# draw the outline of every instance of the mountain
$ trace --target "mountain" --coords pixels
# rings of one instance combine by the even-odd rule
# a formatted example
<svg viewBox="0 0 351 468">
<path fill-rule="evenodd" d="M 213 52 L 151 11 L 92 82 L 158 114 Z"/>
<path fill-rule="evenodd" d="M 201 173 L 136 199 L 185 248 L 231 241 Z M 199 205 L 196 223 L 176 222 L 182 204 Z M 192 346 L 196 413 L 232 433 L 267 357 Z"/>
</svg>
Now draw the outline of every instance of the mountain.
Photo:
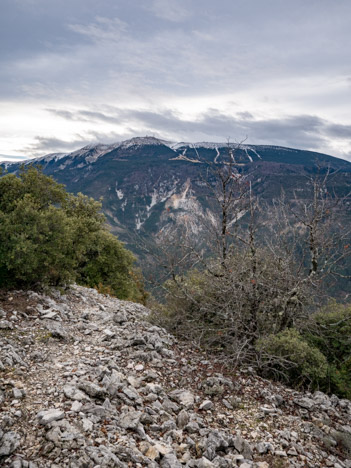
<svg viewBox="0 0 351 468">
<path fill-rule="evenodd" d="M 207 163 L 219 163 L 228 153 L 230 149 L 234 151 L 237 169 L 251 181 L 253 190 L 263 198 L 269 201 L 280 194 L 281 188 L 288 192 L 297 189 L 303 194 L 306 184 L 306 177 L 316 171 L 316 167 L 324 168 L 329 167 L 336 173 L 334 181 L 341 195 L 351 188 L 351 163 L 325 154 L 277 146 L 245 145 L 236 146 L 223 143 L 174 143 L 152 137 L 135 138 L 111 145 L 100 144 L 87 146 L 71 153 L 56 153 L 25 162 L 28 164 L 40 164 L 46 174 L 51 175 L 59 182 L 65 184 L 68 190 L 74 193 L 81 192 L 95 198 L 103 197 L 103 209 L 112 228 L 124 241 L 129 241 L 129 234 L 135 230 L 143 235 L 154 235 L 171 225 L 186 220 L 192 230 L 196 231 L 196 221 L 193 214 L 206 208 L 206 189 L 203 178 L 206 177 Z M 8 172 L 18 171 L 20 163 L 6 163 L 5 167 Z"/>
</svg>

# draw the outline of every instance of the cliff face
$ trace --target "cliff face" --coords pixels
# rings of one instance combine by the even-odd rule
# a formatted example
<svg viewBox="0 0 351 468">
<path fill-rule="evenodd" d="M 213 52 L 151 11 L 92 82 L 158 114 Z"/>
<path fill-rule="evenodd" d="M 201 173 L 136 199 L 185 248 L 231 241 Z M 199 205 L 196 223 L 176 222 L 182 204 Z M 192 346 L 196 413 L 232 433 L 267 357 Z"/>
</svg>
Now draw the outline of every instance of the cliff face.
<svg viewBox="0 0 351 468">
<path fill-rule="evenodd" d="M 4 293 L 0 296 L 0 465 L 17 468 L 68 467 L 206 467 L 351 467 L 351 402 L 317 392 L 313 394 L 298 392 L 259 378 L 249 372 L 230 373 L 218 362 L 207 357 L 190 344 L 179 343 L 164 330 L 152 325 L 148 320 L 149 310 L 137 304 L 122 301 L 98 294 L 95 290 L 73 287 L 64 296 L 54 292 L 49 296 L 20 291 Z"/>
</svg>

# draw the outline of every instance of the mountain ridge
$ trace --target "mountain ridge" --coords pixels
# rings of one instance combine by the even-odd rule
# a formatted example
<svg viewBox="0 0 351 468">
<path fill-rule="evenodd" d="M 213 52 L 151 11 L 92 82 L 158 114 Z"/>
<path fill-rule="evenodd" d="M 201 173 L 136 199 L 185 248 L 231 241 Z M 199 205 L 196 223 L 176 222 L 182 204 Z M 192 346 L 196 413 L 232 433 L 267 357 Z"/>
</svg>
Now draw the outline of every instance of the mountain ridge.
<svg viewBox="0 0 351 468">
<path fill-rule="evenodd" d="M 276 145 L 262 145 L 246 144 L 226 142 L 175 142 L 154 137 L 147 136 L 143 137 L 136 137 L 118 142 L 107 144 L 103 143 L 89 144 L 79 149 L 65 153 L 52 153 L 35 158 L 27 159 L 20 162 L 26 164 L 40 162 L 44 161 L 49 162 L 53 160 L 58 160 L 67 157 L 73 158 L 82 156 L 86 153 L 95 153 L 95 159 L 92 157 L 90 162 L 94 162 L 100 157 L 105 155 L 110 152 L 119 148 L 126 149 L 134 147 L 151 146 L 161 146 L 163 145 L 176 152 L 181 149 L 185 150 L 208 149 L 215 150 L 232 148 L 233 149 L 242 149 L 247 155 L 250 162 L 254 155 L 257 159 L 262 159 L 262 155 L 258 154 L 257 150 L 268 151 L 266 150 L 282 151 L 286 153 L 293 153 L 298 154 L 302 152 L 309 155 L 332 161 L 345 162 L 345 167 L 351 167 L 351 162 L 344 160 L 340 158 L 323 153 L 308 150 L 304 150 Z M 15 161 L 3 161 L 2 163 L 15 164 L 20 164 Z M 252 151 L 252 156 L 248 155 L 247 151 Z"/>
</svg>

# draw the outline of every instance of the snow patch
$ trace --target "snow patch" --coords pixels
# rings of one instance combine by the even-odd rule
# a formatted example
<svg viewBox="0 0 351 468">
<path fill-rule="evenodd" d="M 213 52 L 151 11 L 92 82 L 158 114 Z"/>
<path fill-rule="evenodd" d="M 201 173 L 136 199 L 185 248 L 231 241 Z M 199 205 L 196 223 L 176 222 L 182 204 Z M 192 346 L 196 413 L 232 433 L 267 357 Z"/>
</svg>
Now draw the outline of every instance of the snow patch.
<svg viewBox="0 0 351 468">
<path fill-rule="evenodd" d="M 117 188 L 117 182 L 116 184 L 115 191 L 117 196 L 119 200 L 122 200 L 124 198 L 124 194 L 123 191 Z"/>
<path fill-rule="evenodd" d="M 170 142 L 165 140 L 161 140 L 157 138 L 153 137 L 145 136 L 147 137 L 136 137 L 129 140 L 126 140 L 122 142 L 118 145 L 120 148 L 128 148 L 136 146 L 153 145 L 157 145 L 159 146 L 164 145 L 170 147 Z"/>
<path fill-rule="evenodd" d="M 251 163 L 253 163 L 253 159 L 252 158 L 249 154 L 248 152 L 248 148 L 244 148 L 245 153 Z"/>
<path fill-rule="evenodd" d="M 250 149 L 258 158 L 262 160 L 262 158 L 257 152 L 254 148 L 250 147 Z"/>
<path fill-rule="evenodd" d="M 215 157 L 214 162 L 216 165 L 219 155 L 220 157 L 220 153 L 218 147 L 215 147 L 216 153 L 217 153 Z"/>
</svg>

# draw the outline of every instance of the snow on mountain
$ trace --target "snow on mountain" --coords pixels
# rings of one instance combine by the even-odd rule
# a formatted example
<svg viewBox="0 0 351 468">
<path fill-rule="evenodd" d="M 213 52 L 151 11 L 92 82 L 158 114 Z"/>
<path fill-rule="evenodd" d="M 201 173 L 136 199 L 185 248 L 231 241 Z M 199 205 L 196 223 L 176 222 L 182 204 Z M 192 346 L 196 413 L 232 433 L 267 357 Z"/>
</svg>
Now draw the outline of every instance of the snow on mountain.
<svg viewBox="0 0 351 468">
<path fill-rule="evenodd" d="M 169 146 L 170 148 L 170 142 L 168 141 L 159 139 L 154 137 L 146 136 L 144 137 L 137 137 L 127 140 L 124 141 L 119 144 L 118 143 L 118 147 L 124 148 L 128 148 L 136 146 L 153 145 L 162 145 Z"/>
<path fill-rule="evenodd" d="M 238 165 L 255 163 L 259 161 L 266 162 L 273 161 L 286 163 L 288 159 L 294 164 L 304 164 L 305 161 L 319 159 L 322 155 L 326 162 L 336 162 L 337 158 L 308 151 L 271 145 L 252 145 L 227 142 L 197 142 L 193 143 L 184 141 L 178 142 L 170 141 L 150 136 L 136 137 L 126 140 L 109 144 L 100 143 L 88 145 L 75 151 L 68 153 L 54 153 L 33 159 L 29 159 L 22 161 L 25 165 L 37 162 L 47 164 L 62 161 L 59 165 L 59 170 L 63 170 L 75 163 L 77 168 L 82 168 L 90 165 L 96 163 L 98 159 L 111 152 L 117 150 L 128 150 L 129 153 L 134 150 L 140 151 L 144 147 L 146 152 L 148 152 L 147 147 L 157 147 L 161 150 L 162 146 L 171 149 L 175 154 L 168 159 L 195 163 L 200 163 L 202 150 L 211 150 L 214 152 L 212 160 L 215 164 L 219 161 L 220 156 L 225 156 L 226 149 L 231 148 L 235 151 L 238 150 L 239 160 L 237 161 Z M 18 161 L 8 159 L 6 162 L 1 162 L 2 166 L 10 168 L 18 165 Z M 338 160 L 344 166 L 348 164 L 344 161 Z M 204 159 L 212 156 L 207 154 Z"/>
<path fill-rule="evenodd" d="M 42 157 L 31 159 L 27 159 L 24 164 L 28 164 L 34 162 L 43 162 L 47 163 L 52 161 L 56 162 L 61 159 L 69 155 L 69 153 L 51 153 Z"/>
<path fill-rule="evenodd" d="M 87 156 L 85 158 L 87 162 L 92 163 L 96 161 L 100 157 L 117 148 L 121 143 L 116 143 L 108 145 L 99 143 L 94 145 L 95 144 L 88 145 L 68 155 L 72 158 L 81 157 Z"/>
</svg>

